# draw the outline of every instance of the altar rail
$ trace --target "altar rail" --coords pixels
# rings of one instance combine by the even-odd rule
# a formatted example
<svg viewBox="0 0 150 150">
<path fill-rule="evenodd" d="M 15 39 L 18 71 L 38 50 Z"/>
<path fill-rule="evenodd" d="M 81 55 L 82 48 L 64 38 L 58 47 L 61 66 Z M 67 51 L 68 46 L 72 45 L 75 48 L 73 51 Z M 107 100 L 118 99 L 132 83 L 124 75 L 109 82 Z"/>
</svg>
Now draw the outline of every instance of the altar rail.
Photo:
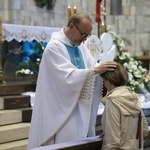
<svg viewBox="0 0 150 150">
<path fill-rule="evenodd" d="M 74 141 L 63 143 L 51 145 L 37 148 L 31 149 L 32 150 L 100 150 L 102 146 L 102 139 L 101 139 L 97 136 L 98 137 L 87 138 L 82 140 Z M 148 146 L 144 146 L 145 148 L 149 148 Z M 147 143 L 150 143 L 150 141 L 147 141 Z M 150 135 L 148 138 L 150 139 Z"/>
<path fill-rule="evenodd" d="M 102 145 L 102 139 L 101 139 L 97 136 L 93 137 L 91 137 L 80 140 L 67 142 L 63 143 L 56 144 L 42 147 L 31 149 L 32 150 L 100 150 Z"/>
</svg>

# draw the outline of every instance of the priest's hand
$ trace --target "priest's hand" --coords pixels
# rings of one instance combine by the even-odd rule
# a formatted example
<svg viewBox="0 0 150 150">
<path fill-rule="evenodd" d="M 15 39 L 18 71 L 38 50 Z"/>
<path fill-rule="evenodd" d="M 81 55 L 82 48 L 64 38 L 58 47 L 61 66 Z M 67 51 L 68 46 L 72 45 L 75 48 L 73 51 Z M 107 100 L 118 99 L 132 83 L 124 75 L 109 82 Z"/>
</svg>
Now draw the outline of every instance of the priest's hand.
<svg viewBox="0 0 150 150">
<path fill-rule="evenodd" d="M 102 74 L 107 71 L 112 71 L 117 67 L 117 63 L 114 61 L 110 61 L 103 63 L 98 66 L 94 67 L 94 70 L 95 74 Z"/>
</svg>

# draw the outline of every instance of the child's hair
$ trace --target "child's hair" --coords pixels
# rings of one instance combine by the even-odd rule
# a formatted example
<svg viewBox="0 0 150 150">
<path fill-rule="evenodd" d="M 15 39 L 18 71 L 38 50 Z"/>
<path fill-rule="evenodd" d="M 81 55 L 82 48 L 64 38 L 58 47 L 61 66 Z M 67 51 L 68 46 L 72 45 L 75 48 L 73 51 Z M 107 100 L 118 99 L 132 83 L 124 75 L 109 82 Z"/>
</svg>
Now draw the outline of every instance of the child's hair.
<svg viewBox="0 0 150 150">
<path fill-rule="evenodd" d="M 124 67 L 122 67 L 124 66 L 119 63 L 117 63 L 117 67 L 113 70 L 115 71 L 108 71 L 102 74 L 101 75 L 101 76 L 103 79 L 108 81 L 115 86 L 121 86 L 126 85 L 129 79 L 127 71 Z"/>
</svg>

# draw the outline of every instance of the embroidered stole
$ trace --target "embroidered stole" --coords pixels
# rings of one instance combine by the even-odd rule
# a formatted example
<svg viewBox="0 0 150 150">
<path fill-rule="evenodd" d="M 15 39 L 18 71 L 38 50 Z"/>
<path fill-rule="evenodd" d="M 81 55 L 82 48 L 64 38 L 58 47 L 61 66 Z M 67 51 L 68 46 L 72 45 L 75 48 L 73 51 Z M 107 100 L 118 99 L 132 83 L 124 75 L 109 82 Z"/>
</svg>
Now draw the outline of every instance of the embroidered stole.
<svg viewBox="0 0 150 150">
<path fill-rule="evenodd" d="M 66 47 L 70 56 L 72 64 L 78 68 L 79 69 L 84 69 L 85 67 L 85 66 L 81 52 L 79 48 L 77 47 L 79 46 L 76 46 L 72 47 L 65 44 Z"/>
</svg>

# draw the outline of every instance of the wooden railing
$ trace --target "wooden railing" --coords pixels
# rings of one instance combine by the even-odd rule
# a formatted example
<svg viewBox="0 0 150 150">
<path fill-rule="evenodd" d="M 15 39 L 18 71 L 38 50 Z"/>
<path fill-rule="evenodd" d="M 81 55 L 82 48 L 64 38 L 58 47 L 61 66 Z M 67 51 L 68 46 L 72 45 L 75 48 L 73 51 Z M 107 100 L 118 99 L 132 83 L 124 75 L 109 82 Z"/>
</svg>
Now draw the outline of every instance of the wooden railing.
<svg viewBox="0 0 150 150">
<path fill-rule="evenodd" d="M 80 140 L 67 142 L 63 143 L 56 144 L 42 147 L 38 148 L 30 149 L 33 150 L 100 150 L 102 145 L 102 139 L 101 139 L 97 136 L 95 137 L 91 137 Z"/>
</svg>

